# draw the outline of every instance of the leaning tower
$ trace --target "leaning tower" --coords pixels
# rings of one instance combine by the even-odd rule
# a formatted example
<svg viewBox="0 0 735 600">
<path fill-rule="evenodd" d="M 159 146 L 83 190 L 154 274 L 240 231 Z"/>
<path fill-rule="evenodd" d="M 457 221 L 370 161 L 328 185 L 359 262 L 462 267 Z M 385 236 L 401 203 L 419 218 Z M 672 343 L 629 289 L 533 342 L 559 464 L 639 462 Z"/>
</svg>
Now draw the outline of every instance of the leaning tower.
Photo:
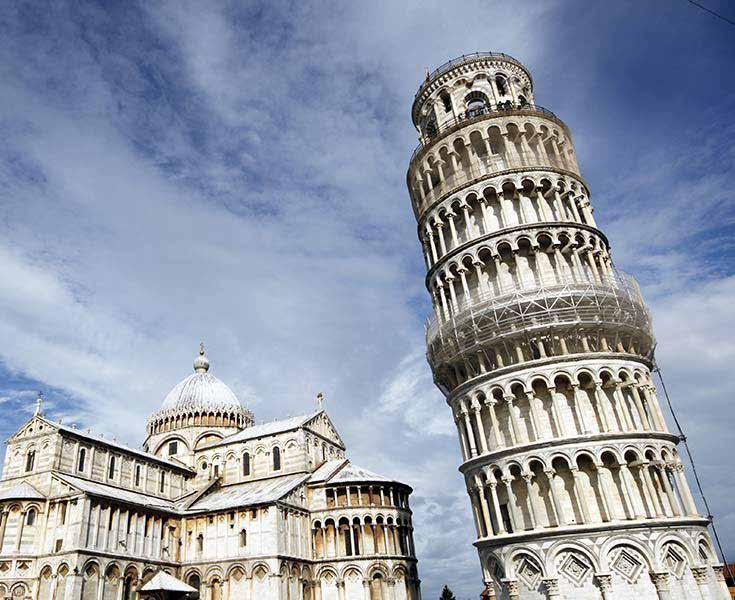
<svg viewBox="0 0 735 600">
<path fill-rule="evenodd" d="M 505 54 L 477 53 L 450 61 L 426 76 L 415 97 L 411 114 L 421 140 L 410 161 L 407 180 L 427 268 L 426 283 L 435 310 L 427 325 L 427 355 L 436 383 L 446 397 L 457 427 L 462 459 L 459 469 L 464 476 L 477 531 L 477 546 L 488 598 L 606 599 L 635 597 L 646 600 L 730 598 L 707 532 L 708 520 L 698 513 L 677 452 L 678 437 L 667 429 L 651 376 L 654 341 L 650 317 L 635 279 L 614 266 L 607 237 L 596 225 L 586 183 L 580 174 L 569 129 L 557 115 L 535 103 L 531 74 L 520 62 Z"/>
</svg>

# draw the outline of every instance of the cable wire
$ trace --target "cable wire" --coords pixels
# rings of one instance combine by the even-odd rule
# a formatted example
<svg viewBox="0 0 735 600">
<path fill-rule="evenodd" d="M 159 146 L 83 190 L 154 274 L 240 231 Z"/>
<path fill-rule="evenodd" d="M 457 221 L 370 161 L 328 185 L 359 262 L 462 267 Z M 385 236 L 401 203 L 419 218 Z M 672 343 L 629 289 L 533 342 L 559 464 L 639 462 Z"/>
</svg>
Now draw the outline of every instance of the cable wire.
<svg viewBox="0 0 735 600">
<path fill-rule="evenodd" d="M 686 0 L 691 4 L 703 10 L 724 21 L 731 25 L 735 26 L 735 21 L 732 20 L 700 4 L 694 0 Z"/>
<path fill-rule="evenodd" d="M 677 429 L 679 437 L 685 448 L 690 463 L 697 487 L 707 513 L 707 518 L 710 523 L 717 547 L 723 562 L 726 577 L 733 578 L 715 526 L 714 520 L 697 471 L 691 450 L 687 442 L 687 438 L 684 434 L 666 387 L 661 369 L 653 358 L 653 371 L 657 373 L 671 414 Z"/>
</svg>

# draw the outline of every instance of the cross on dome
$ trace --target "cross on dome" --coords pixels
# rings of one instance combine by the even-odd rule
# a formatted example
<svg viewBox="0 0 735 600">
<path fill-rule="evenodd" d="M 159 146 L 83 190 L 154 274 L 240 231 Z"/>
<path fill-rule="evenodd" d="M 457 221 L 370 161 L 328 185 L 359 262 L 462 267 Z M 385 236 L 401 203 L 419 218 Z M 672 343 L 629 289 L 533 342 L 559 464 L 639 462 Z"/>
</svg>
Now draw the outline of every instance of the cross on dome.
<svg viewBox="0 0 735 600">
<path fill-rule="evenodd" d="M 203 373 L 208 371 L 210 364 L 205 354 L 204 343 L 200 341 L 199 355 L 195 358 L 194 363 L 194 368 L 195 372 L 199 373 Z"/>
</svg>

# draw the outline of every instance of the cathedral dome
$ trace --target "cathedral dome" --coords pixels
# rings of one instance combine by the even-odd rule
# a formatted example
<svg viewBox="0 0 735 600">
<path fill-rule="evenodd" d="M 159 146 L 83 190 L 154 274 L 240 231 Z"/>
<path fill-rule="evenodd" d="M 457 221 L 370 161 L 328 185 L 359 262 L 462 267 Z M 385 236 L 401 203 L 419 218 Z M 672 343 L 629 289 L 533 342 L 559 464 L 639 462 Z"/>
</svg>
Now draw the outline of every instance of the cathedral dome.
<svg viewBox="0 0 735 600">
<path fill-rule="evenodd" d="M 228 386 L 216 377 L 208 372 L 209 368 L 209 363 L 202 346 L 199 353 L 194 362 L 194 368 L 195 372 L 176 385 L 166 396 L 162 405 L 162 410 L 186 409 L 187 410 L 204 408 L 209 410 L 240 409 L 241 405 L 234 393 Z"/>
</svg>

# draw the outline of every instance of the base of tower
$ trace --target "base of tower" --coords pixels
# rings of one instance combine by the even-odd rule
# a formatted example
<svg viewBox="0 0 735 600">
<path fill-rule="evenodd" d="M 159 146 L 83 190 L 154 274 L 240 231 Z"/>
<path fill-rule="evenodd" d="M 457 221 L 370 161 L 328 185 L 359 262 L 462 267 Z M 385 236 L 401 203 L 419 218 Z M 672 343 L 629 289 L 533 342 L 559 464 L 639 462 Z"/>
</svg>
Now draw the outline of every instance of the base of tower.
<svg viewBox="0 0 735 600">
<path fill-rule="evenodd" d="M 680 521 L 674 525 L 670 520 L 632 524 L 624 528 L 591 528 L 583 530 L 521 534 L 513 539 L 504 540 L 501 545 L 480 541 L 476 543 L 486 584 L 484 595 L 499 600 L 668 600 L 731 600 L 706 527 L 706 521 Z"/>
</svg>

